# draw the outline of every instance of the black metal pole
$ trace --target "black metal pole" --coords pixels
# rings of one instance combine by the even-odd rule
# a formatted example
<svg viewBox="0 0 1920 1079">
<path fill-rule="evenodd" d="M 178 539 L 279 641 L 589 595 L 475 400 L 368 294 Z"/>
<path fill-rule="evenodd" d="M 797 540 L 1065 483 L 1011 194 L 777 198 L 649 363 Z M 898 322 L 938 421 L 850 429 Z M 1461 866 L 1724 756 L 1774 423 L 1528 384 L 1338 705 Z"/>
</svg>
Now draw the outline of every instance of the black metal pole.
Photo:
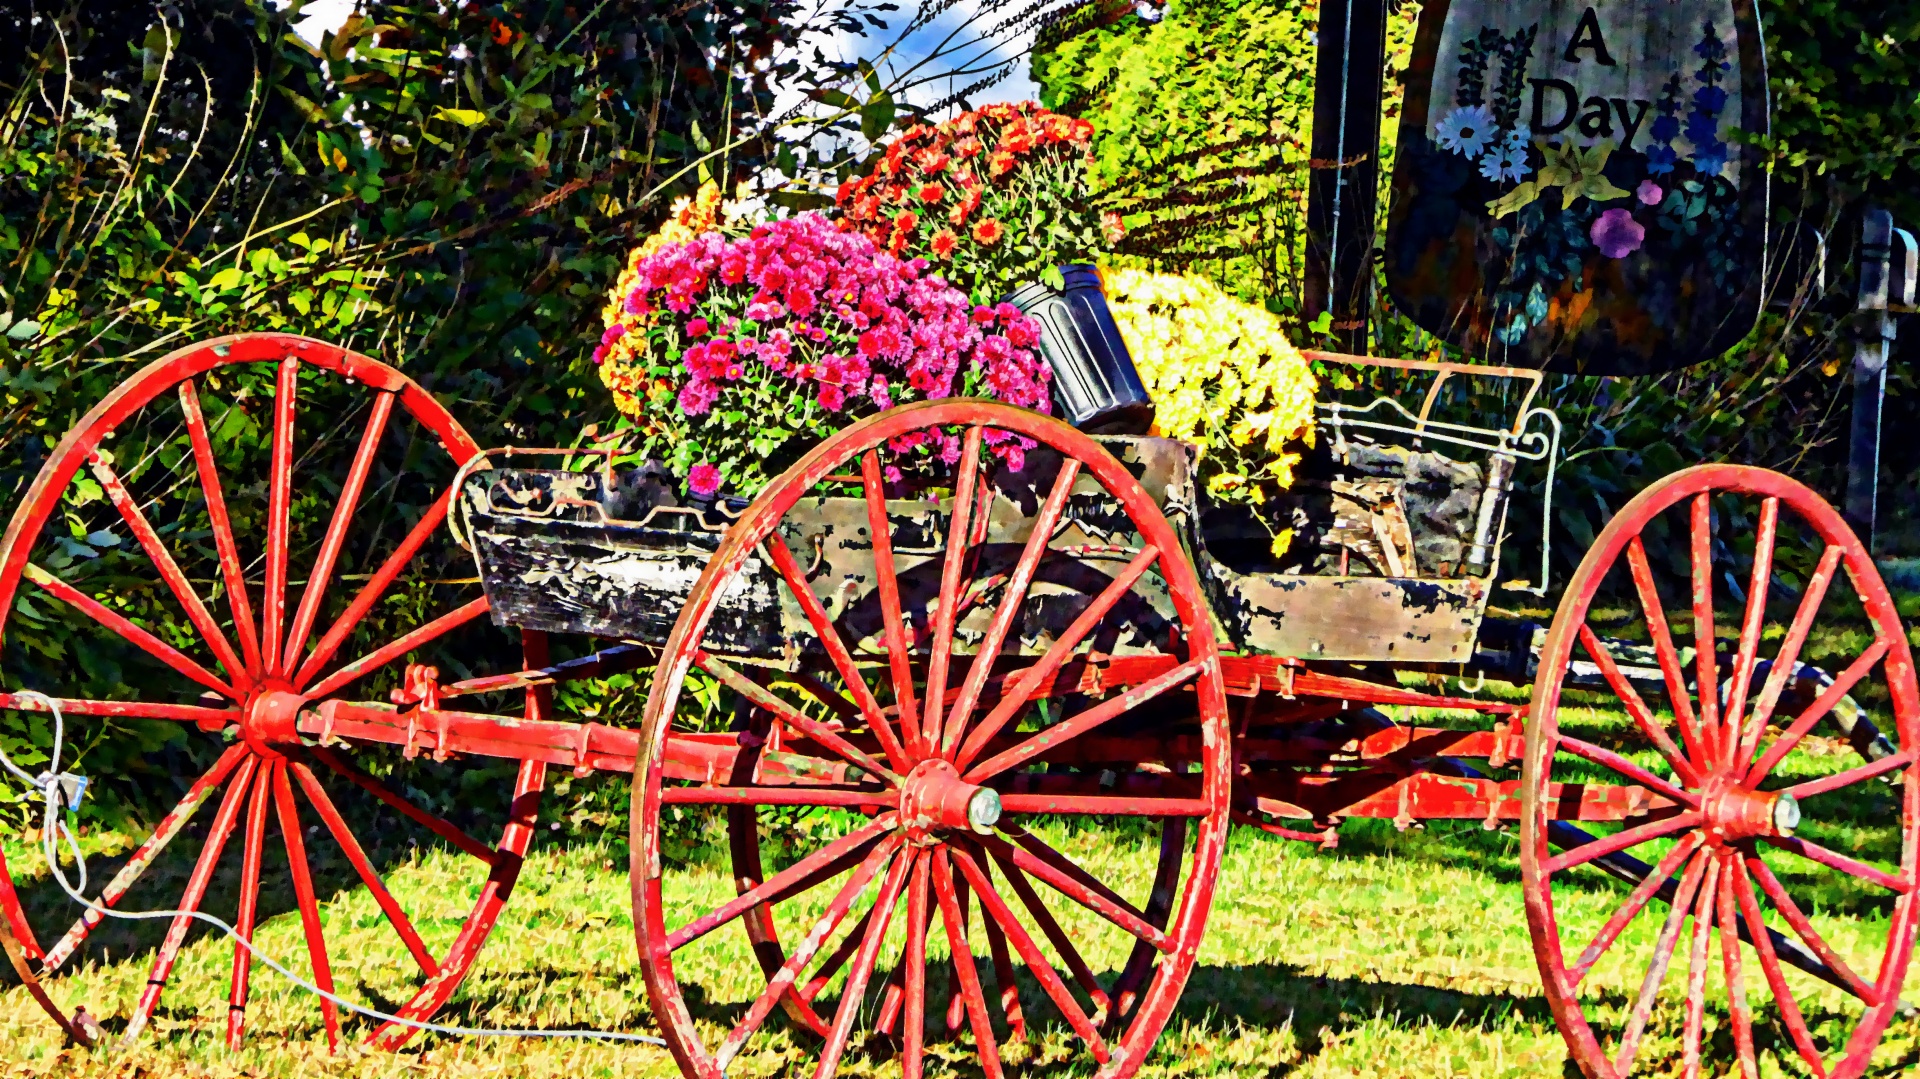
<svg viewBox="0 0 1920 1079">
<path fill-rule="evenodd" d="M 1304 305 L 1308 321 L 1329 311 L 1336 339 L 1346 352 L 1365 353 L 1373 276 L 1370 258 L 1374 244 L 1381 113 L 1389 0 L 1325 0 L 1320 9 L 1311 153 L 1313 169 L 1310 179 Z"/>
<path fill-rule="evenodd" d="M 1894 235 L 1891 213 L 1873 206 L 1863 214 L 1857 304 L 1860 320 L 1852 369 L 1853 397 L 1844 515 L 1871 551 L 1877 514 L 1877 493 L 1882 405 L 1892 326 L 1888 311 L 1891 249 Z"/>
</svg>

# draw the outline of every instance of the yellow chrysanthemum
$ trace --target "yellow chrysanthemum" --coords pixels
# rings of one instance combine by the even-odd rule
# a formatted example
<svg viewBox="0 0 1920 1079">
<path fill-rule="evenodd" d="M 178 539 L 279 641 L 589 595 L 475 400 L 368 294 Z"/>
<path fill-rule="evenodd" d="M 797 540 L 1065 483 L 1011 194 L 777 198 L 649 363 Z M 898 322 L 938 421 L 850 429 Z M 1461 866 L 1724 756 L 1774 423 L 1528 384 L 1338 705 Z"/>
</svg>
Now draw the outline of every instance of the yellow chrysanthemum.
<svg viewBox="0 0 1920 1079">
<path fill-rule="evenodd" d="M 1315 381 L 1310 365 L 1286 335 L 1277 316 L 1238 300 L 1201 278 L 1119 268 L 1105 272 L 1106 291 L 1116 323 L 1157 410 L 1157 428 L 1161 434 L 1237 456 L 1254 456 L 1278 487 L 1287 488 L 1300 454 L 1287 451 L 1290 444 L 1312 442 Z M 1231 468 L 1208 481 L 1213 494 L 1242 493 L 1246 501 L 1260 501 L 1259 486 Z"/>
<path fill-rule="evenodd" d="M 645 341 L 645 328 L 651 316 L 631 315 L 623 307 L 637 280 L 637 267 L 643 259 L 665 245 L 688 242 L 718 227 L 723 213 L 723 198 L 718 184 L 706 182 L 690 197 L 683 196 L 672 205 L 667 221 L 654 234 L 630 251 L 623 269 L 609 293 L 602 317 L 606 328 L 622 323 L 627 331 L 609 346 L 599 369 L 600 378 L 611 392 L 618 410 L 631 417 L 642 420 L 649 414 L 648 394 L 643 392 L 644 358 L 636 353 L 635 345 Z"/>
</svg>

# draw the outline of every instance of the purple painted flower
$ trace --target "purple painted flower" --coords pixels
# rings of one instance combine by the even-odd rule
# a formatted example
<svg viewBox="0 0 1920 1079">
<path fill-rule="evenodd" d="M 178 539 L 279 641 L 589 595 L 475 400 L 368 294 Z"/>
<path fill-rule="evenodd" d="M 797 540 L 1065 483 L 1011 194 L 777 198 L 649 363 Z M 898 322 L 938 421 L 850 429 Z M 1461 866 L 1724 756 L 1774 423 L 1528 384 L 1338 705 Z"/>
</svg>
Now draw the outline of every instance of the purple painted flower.
<svg viewBox="0 0 1920 1079">
<path fill-rule="evenodd" d="M 706 461 L 694 466 L 688 474 L 688 489 L 695 496 L 701 498 L 711 498 L 718 490 L 721 483 L 721 474 L 717 467 Z"/>
<path fill-rule="evenodd" d="M 1639 249 L 1645 239 L 1645 230 L 1625 208 L 1613 208 L 1602 213 L 1592 226 L 1590 236 L 1597 248 L 1608 258 L 1619 259 Z"/>
<path fill-rule="evenodd" d="M 1663 189 L 1651 179 L 1644 179 L 1635 190 L 1635 195 L 1639 202 L 1645 205 L 1652 206 L 1658 205 L 1664 195 Z"/>
</svg>

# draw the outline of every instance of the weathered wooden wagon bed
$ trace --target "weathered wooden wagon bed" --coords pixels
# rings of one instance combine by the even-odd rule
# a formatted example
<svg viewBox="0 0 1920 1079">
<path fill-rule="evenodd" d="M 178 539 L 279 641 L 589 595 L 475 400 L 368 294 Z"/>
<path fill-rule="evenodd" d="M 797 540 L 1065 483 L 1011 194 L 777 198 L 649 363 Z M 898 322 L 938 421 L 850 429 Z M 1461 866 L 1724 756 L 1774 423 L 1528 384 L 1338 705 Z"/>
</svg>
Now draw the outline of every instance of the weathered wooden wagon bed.
<svg viewBox="0 0 1920 1079">
<path fill-rule="evenodd" d="M 41 626 L 51 611 L 186 688 L 106 694 L 58 666 L 21 667 L 70 716 L 158 719 L 214 741 L 186 795 L 98 896 L 118 904 L 167 846 L 200 850 L 178 907 L 199 905 L 229 834 L 242 834 L 241 933 L 251 933 L 270 802 L 289 854 L 317 982 L 333 988 L 298 803 L 303 799 L 371 891 L 418 968 L 374 989 L 419 1021 L 450 999 L 510 894 L 551 768 L 632 774 L 632 883 L 640 965 L 660 1031 L 688 1075 L 712 1079 L 767 1037 L 802 1038 L 830 1075 L 857 1034 L 919 1076 L 929 1039 L 956 1037 L 986 1074 L 1002 1074 L 1003 1047 L 1057 1022 L 1099 1075 L 1130 1076 L 1144 1062 L 1193 969 L 1232 824 L 1331 849 L 1348 818 L 1517 825 L 1529 925 L 1555 1016 L 1589 1074 L 1614 1077 L 1657 1050 L 1697 1068 L 1708 1015 L 1724 1015 L 1744 1068 L 1762 1023 L 1814 1074 L 1859 1076 L 1896 1008 L 1913 939 L 1920 824 L 1920 705 L 1905 633 L 1866 550 L 1819 496 L 1779 474 L 1725 465 L 1691 469 L 1651 484 L 1598 535 L 1544 629 L 1491 611 L 1515 468 L 1552 458 L 1551 418 L 1532 405 L 1536 373 L 1393 361 L 1401 376 L 1431 380 L 1423 403 L 1329 401 L 1289 505 L 1294 543 L 1276 558 L 1266 529 L 1195 491 L 1191 448 L 1158 438 L 1091 438 L 1047 417 L 978 401 L 921 402 L 862 420 L 820 445 L 751 502 L 684 505 L 647 473 L 514 468 L 513 451 L 481 452 L 432 397 L 387 365 L 303 338 L 269 334 L 216 341 L 160 360 L 95 409 L 52 453 L 0 546 L 0 610 Z M 351 821 L 383 817 L 428 828 L 471 857 L 473 910 L 451 941 L 420 932 L 384 886 Z M 60 977 L 101 919 L 28 898 L 0 868 L 0 933 L 16 972 L 63 1025 L 75 1004 Z M 747 998 L 718 1007 L 680 981 L 675 959 L 744 929 L 759 969 Z M 250 489 L 207 432 L 243 405 L 261 414 L 264 512 L 229 513 L 223 492 Z M 518 761 L 511 792 L 448 812 L 406 795 L 407 759 L 485 784 L 489 760 Z M 911 489 L 882 481 L 890 441 L 937 428 L 963 438 L 952 473 Z M 296 455 L 297 401 L 322 390 L 363 400 L 360 441 Z M 642 715 L 558 715 L 555 685 L 629 670 L 650 686 Z M 1482 428 L 1439 420 L 1443 382 L 1514 381 L 1509 422 Z M 432 476 L 430 510 L 401 533 L 361 518 L 371 491 Z M 690 907 L 702 870 L 686 846 L 722 834 L 737 898 Z M 184 922 L 158 946 L 152 980 L 122 1014 L 133 1031 L 153 1013 L 184 938 Z M 71 553 L 87 505 L 133 541 L 89 562 Z M 160 638 L 147 602 L 176 601 L 201 638 Z M 250 962 L 236 952 L 228 1040 L 242 1039 Z M 150 423 L 177 425 L 183 453 L 134 454 Z M 490 622 L 520 631 L 521 659 L 497 666 Z M 1005 436 L 1033 443 L 1017 472 L 982 449 Z M 1833 639 L 1865 642 L 1823 671 L 1802 653 Z M 1102 846 L 1145 858 L 1128 872 L 1069 852 Z M 472 551 L 477 580 L 442 573 L 452 542 Z M 1836 945 L 1830 908 L 1875 911 Z M 1731 999 L 1700 988 L 1710 960 L 1741 990 Z M 262 566 L 242 557 L 241 520 L 261 525 Z M 1608 876 L 1619 884 L 1602 921 L 1582 913 Z M 1462 679 L 1532 686 L 1531 697 L 1467 689 Z M 413 1029 L 385 1021 L 370 1038 L 396 1046 Z M 303 503 L 299 468 L 320 479 L 326 498 Z M 1689 968 L 1681 993 L 1662 993 L 1669 966 Z M 1741 613 L 1717 632 L 1717 590 Z M 83 464 L 105 500 L 75 496 Z M 219 793 L 211 828 L 187 825 Z M 152 586 L 129 584 L 143 556 Z"/>
</svg>

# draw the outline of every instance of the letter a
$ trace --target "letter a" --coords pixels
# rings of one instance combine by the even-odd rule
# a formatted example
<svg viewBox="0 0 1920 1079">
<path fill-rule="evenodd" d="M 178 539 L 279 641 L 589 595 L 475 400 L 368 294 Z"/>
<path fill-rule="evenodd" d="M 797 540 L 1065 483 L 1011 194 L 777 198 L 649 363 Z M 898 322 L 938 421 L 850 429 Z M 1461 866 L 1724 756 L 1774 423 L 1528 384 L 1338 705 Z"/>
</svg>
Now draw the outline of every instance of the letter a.
<svg viewBox="0 0 1920 1079">
<path fill-rule="evenodd" d="M 1611 56 L 1605 44 L 1594 7 L 1588 6 L 1579 20 L 1573 35 L 1563 54 L 1563 61 L 1576 64 L 1582 60 L 1577 54 L 1581 49 L 1591 49 L 1597 63 L 1603 66 L 1616 66 L 1616 62 Z"/>
</svg>

